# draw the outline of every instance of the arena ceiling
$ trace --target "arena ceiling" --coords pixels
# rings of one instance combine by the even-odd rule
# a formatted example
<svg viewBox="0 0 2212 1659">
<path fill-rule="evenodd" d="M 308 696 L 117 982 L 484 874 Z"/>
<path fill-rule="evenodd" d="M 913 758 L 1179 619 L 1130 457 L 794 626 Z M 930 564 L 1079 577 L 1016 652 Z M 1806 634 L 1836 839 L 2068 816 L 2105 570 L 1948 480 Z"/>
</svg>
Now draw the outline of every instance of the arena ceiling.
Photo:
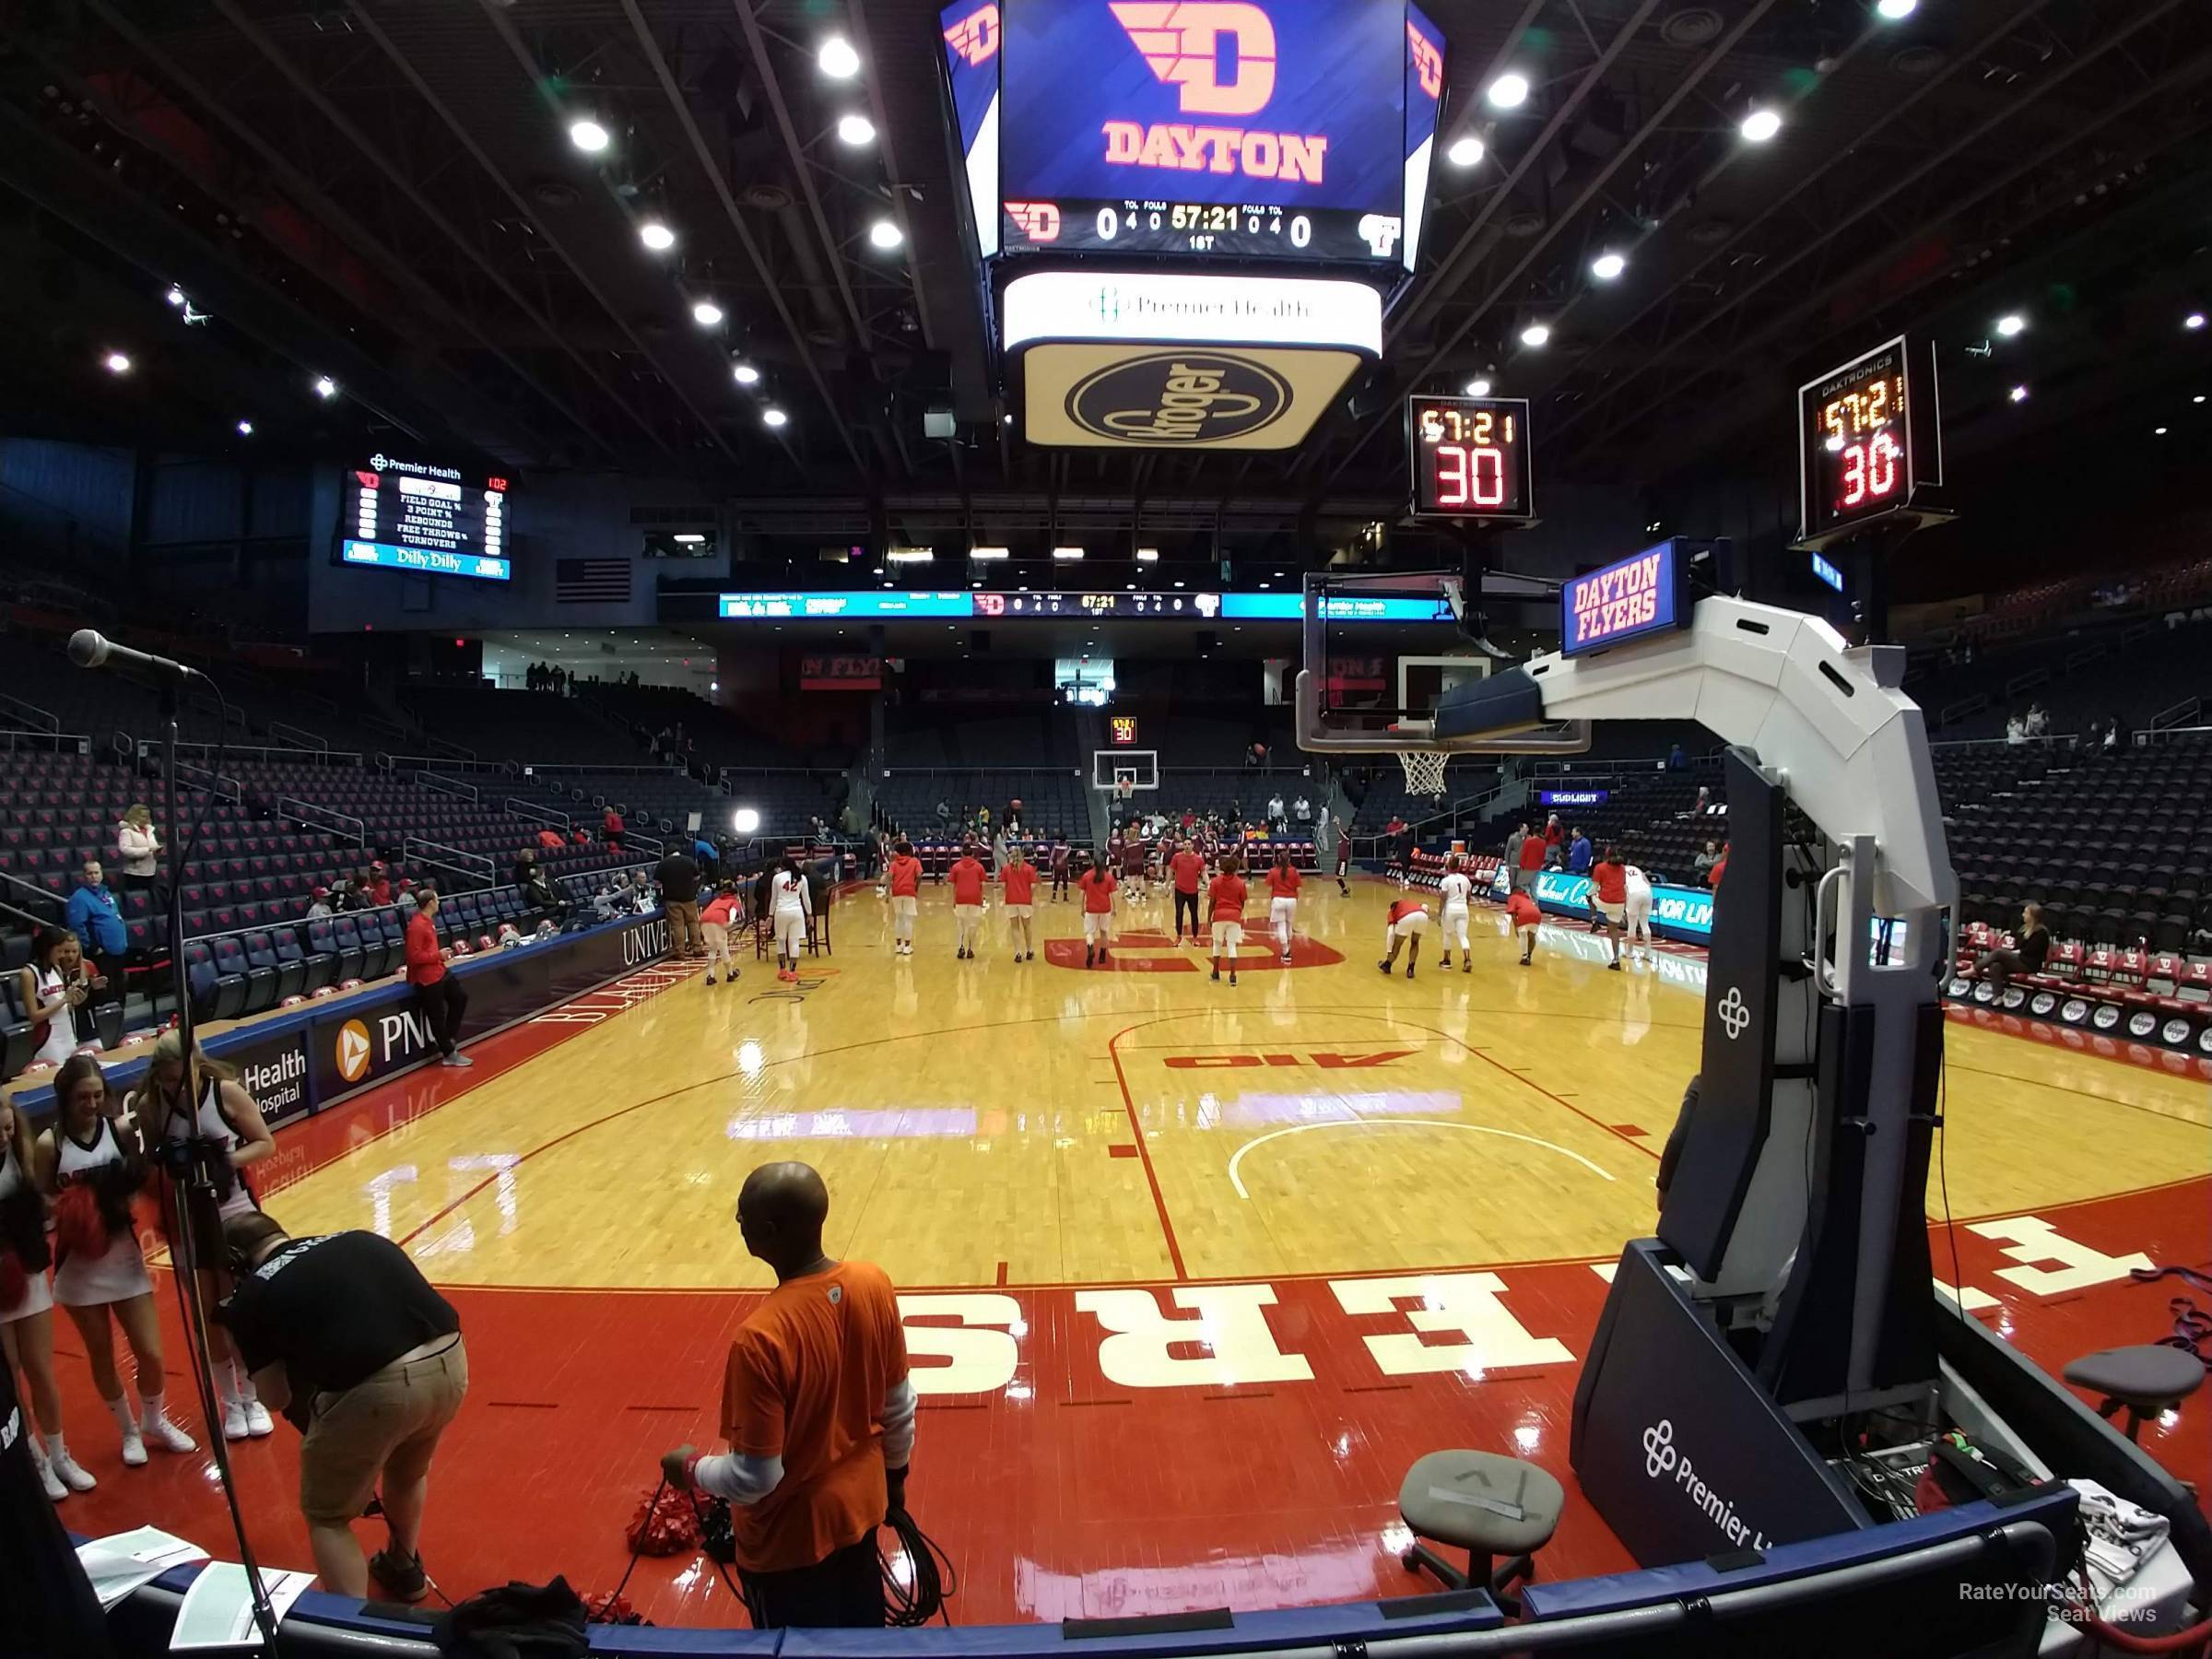
<svg viewBox="0 0 2212 1659">
<path fill-rule="evenodd" d="M 1030 448 L 1008 428 L 953 180 L 934 3 L 911 0 L 361 0 L 312 6 L 265 0 L 0 5 L 0 292 L 13 314 L 0 406 L 7 429 L 207 453 L 253 444 L 334 457 L 401 434 L 531 469 L 597 467 L 701 477 L 734 495 L 797 502 L 958 502 L 963 511 L 1142 500 L 1265 523 L 1385 513 L 1405 489 L 1399 394 L 1489 377 L 1500 393 L 1529 395 L 1547 478 L 1644 485 L 1715 458 L 1786 477 L 1790 389 L 1808 372 L 1910 325 L 1935 331 L 1964 368 L 1946 387 L 1961 441 L 2105 428 L 2145 400 L 2185 394 L 2177 318 L 2210 294 L 2212 8 L 2196 0 L 1926 0 L 1898 22 L 1860 0 L 1424 0 L 1452 43 L 1443 137 L 1483 136 L 1478 165 L 1440 169 L 1423 265 L 1389 310 L 1385 366 L 1339 402 L 1300 450 L 1271 455 L 1075 453 Z M 1990 336 L 1996 314 L 2029 310 L 2043 382 L 2026 408 L 2008 398 L 2030 360 Z M 1519 110 L 1490 109 L 1483 90 L 1508 68 L 1534 83 Z M 817 55 L 833 33 L 858 49 L 859 74 L 832 80 Z M 1747 145 L 1737 124 L 1762 105 L 1783 117 L 1774 141 Z M 578 117 L 598 121 L 610 141 L 586 156 L 568 137 Z M 923 436 L 933 404 L 958 412 L 954 440 Z M 1618 280 L 1593 278 L 1599 252 L 1626 257 Z M 675 233 L 665 253 L 640 243 L 649 219 Z M 1532 319 L 1552 328 L 1540 351 L 1517 342 Z"/>
</svg>

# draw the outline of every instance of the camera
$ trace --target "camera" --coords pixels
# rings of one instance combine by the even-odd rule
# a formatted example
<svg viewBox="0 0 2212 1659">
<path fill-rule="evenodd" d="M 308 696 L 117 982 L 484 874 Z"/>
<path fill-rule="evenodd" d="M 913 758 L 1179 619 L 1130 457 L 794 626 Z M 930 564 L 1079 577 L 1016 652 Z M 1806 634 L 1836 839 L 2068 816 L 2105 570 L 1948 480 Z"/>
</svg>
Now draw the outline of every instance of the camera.
<svg viewBox="0 0 2212 1659">
<path fill-rule="evenodd" d="M 150 1151 L 150 1159 L 183 1186 L 204 1184 L 227 1191 L 233 1175 L 229 1162 L 229 1148 L 223 1142 L 204 1135 L 158 1143 Z"/>
</svg>

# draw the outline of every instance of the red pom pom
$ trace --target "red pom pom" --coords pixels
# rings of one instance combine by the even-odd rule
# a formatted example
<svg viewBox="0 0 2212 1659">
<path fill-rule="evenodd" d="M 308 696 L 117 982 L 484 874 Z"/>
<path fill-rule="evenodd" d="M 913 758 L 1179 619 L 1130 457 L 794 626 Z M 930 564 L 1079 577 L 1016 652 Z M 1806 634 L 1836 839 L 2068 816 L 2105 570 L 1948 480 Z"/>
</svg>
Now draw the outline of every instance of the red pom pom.
<svg viewBox="0 0 2212 1659">
<path fill-rule="evenodd" d="M 657 1495 L 649 1492 L 641 1501 L 626 1533 L 627 1541 L 633 1554 L 649 1556 L 673 1556 L 697 1547 L 700 1539 L 696 1509 L 688 1493 L 664 1487 Z"/>
<path fill-rule="evenodd" d="M 29 1288 L 29 1279 L 21 1261 L 12 1250 L 0 1246 L 0 1310 L 12 1311 L 22 1303 Z"/>
<path fill-rule="evenodd" d="M 642 1621 L 626 1595 L 609 1592 L 595 1594 L 582 1598 L 589 1622 L 615 1625 L 636 1625 Z"/>
<path fill-rule="evenodd" d="M 100 1212 L 98 1197 L 90 1186 L 80 1182 L 65 1188 L 56 1200 L 53 1210 L 54 1238 L 58 1260 L 75 1256 L 98 1257 L 109 1248 L 107 1230 Z"/>
</svg>

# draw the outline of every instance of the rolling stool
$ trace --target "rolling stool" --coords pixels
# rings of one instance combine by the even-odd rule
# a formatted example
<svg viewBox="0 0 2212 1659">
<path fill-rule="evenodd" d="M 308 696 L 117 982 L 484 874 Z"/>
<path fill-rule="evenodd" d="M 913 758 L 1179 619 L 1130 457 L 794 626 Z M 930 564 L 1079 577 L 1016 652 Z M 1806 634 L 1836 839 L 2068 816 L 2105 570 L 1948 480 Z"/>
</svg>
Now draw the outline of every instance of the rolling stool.
<svg viewBox="0 0 2212 1659">
<path fill-rule="evenodd" d="M 1409 1570 L 1427 1569 L 1450 1589 L 1486 1588 L 1508 1612 L 1518 1613 L 1518 1601 L 1505 1593 L 1514 1582 L 1534 1577 L 1533 1553 L 1552 1538 L 1566 1496 L 1559 1483 L 1542 1468 L 1511 1457 L 1471 1450 L 1444 1450 L 1422 1456 L 1408 1472 L 1398 1494 L 1401 1516 L 1417 1539 L 1400 1557 Z M 1425 1536 L 1468 1551 L 1468 1569 L 1464 1573 L 1420 1542 Z M 1499 1555 L 1509 1557 L 1502 1567 L 1492 1567 Z"/>
<path fill-rule="evenodd" d="M 2130 1441 L 2137 1441 L 2141 1421 L 2155 1418 L 2195 1391 L 2205 1382 L 2205 1365 L 2194 1354 L 2181 1348 L 2154 1344 L 2108 1349 L 2087 1355 L 2065 1366 L 2064 1380 L 2105 1395 L 2097 1409 L 2106 1418 L 2124 1407 L 2126 1416 L 2124 1430 Z"/>
</svg>

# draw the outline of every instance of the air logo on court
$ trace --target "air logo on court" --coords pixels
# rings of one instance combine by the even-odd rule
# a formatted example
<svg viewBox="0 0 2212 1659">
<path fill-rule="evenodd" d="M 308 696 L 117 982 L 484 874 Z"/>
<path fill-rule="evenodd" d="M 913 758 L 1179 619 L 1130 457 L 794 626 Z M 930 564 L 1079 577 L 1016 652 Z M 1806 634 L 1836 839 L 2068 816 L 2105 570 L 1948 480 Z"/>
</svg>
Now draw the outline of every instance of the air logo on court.
<svg viewBox="0 0 2212 1659">
<path fill-rule="evenodd" d="M 1312 1066 L 1326 1070 L 1359 1069 L 1386 1065 L 1415 1053 L 1417 1050 L 1396 1050 L 1362 1053 L 1347 1053 L 1335 1052 L 1312 1052 L 1304 1055 L 1284 1053 L 1243 1053 L 1170 1055 L 1163 1057 L 1163 1065 L 1176 1069 L 1227 1069 L 1265 1066 L 1282 1067 Z"/>
</svg>

